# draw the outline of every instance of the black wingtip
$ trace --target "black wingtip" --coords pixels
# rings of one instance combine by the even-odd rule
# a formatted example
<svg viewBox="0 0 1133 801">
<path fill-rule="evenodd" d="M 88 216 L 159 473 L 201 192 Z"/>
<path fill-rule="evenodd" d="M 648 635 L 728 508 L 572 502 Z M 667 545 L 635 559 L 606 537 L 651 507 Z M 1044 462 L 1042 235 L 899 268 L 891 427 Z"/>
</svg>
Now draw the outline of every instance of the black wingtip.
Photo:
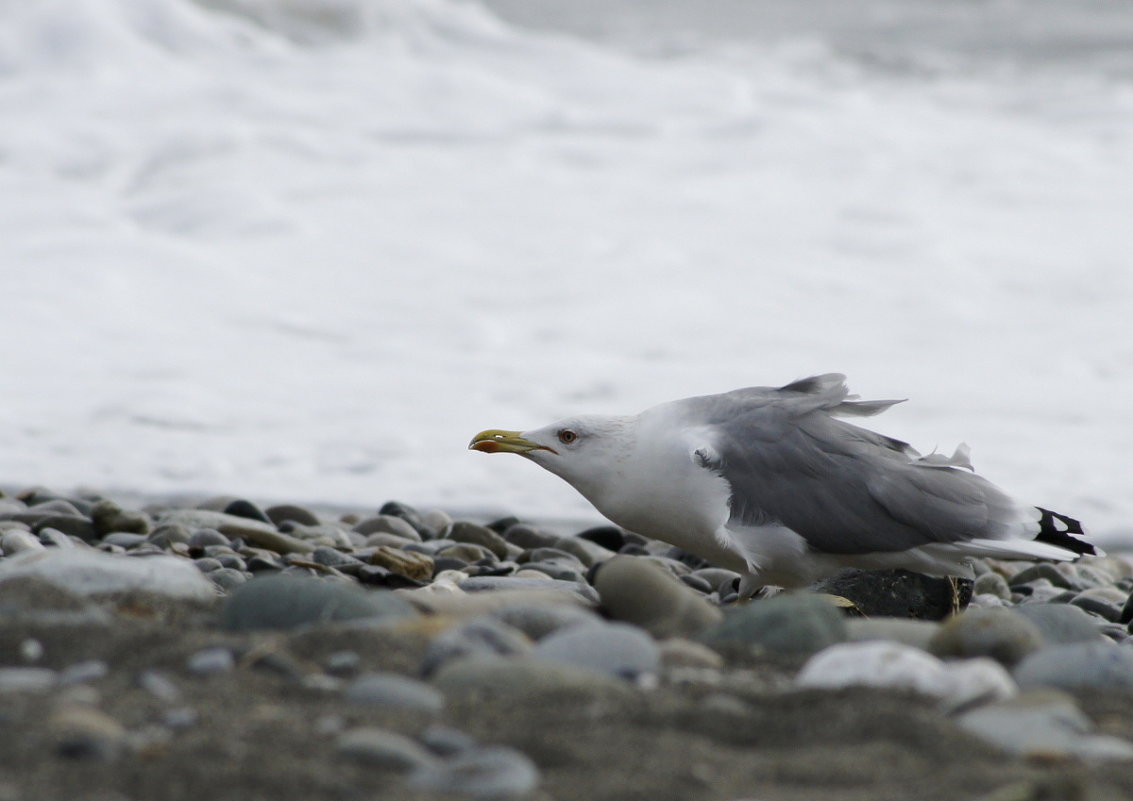
<svg viewBox="0 0 1133 801">
<path fill-rule="evenodd" d="M 1095 547 L 1089 543 L 1076 537 L 1086 535 L 1080 522 L 1067 516 L 1040 507 L 1036 507 L 1041 514 L 1039 523 L 1040 531 L 1034 540 L 1064 548 L 1080 555 L 1098 555 Z"/>
</svg>

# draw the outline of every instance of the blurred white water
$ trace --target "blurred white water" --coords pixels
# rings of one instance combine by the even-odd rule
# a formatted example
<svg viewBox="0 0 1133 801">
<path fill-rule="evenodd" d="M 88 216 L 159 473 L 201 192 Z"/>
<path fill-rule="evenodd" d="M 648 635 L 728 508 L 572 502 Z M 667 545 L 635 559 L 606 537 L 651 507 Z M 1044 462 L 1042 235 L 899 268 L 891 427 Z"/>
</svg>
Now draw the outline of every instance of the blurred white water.
<svg viewBox="0 0 1133 801">
<path fill-rule="evenodd" d="M 538 516 L 586 516 L 588 507 L 564 484 L 520 460 L 466 452 L 468 438 L 483 427 L 527 428 L 576 411 L 630 412 L 672 398 L 841 370 L 864 397 L 910 397 L 874 424 L 926 451 L 968 441 L 978 469 L 1020 497 L 1081 517 L 1103 536 L 1133 535 L 1133 490 L 1123 457 L 1133 446 L 1133 256 L 1133 81 L 1122 54 L 1133 53 L 1130 19 L 1099 3 L 864 3 L 852 18 L 828 2 L 586 3 L 425 0 L 0 0 L 0 277 L 5 335 L 0 342 L 0 484 L 246 494 L 255 498 L 378 504 L 389 498 L 462 510 L 500 509 Z"/>
</svg>

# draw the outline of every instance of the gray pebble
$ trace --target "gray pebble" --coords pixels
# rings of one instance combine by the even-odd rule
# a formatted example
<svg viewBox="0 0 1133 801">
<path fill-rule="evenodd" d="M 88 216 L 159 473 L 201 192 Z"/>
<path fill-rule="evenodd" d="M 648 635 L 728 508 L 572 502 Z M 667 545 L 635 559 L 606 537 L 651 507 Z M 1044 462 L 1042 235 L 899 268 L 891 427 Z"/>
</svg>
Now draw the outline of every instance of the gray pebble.
<svg viewBox="0 0 1133 801">
<path fill-rule="evenodd" d="M 1017 663 L 1030 653 L 1042 647 L 1044 639 L 1038 627 L 1028 619 L 1007 609 L 971 609 L 949 619 L 942 624 L 929 645 L 929 652 L 941 658 L 956 657 L 961 658 L 990 657 L 1009 667 Z"/>
<path fill-rule="evenodd" d="M 167 703 L 173 703 L 179 701 L 182 696 L 181 691 L 174 681 L 166 674 L 158 670 L 152 669 L 146 669 L 138 674 L 136 678 L 137 685 L 158 699 Z"/>
<path fill-rule="evenodd" d="M 222 646 L 216 646 L 200 650 L 190 655 L 187 661 L 187 668 L 191 673 L 202 676 L 229 672 L 235 668 L 235 657 L 229 648 Z"/>
<path fill-rule="evenodd" d="M 218 559 L 211 557 L 202 557 L 193 560 L 193 564 L 203 573 L 208 573 L 222 568 L 223 566 Z"/>
<path fill-rule="evenodd" d="M 104 536 L 101 541 L 107 544 L 119 546 L 128 549 L 133 548 L 147 541 L 146 535 L 135 533 L 115 531 Z"/>
<path fill-rule="evenodd" d="M 765 600 L 756 601 L 729 611 L 720 624 L 704 634 L 703 639 L 710 644 L 718 642 L 737 641 L 751 644 L 772 652 L 787 654 L 809 655 L 847 638 L 846 622 L 841 611 L 828 601 L 818 596 L 802 593 L 781 595 Z"/>
<path fill-rule="evenodd" d="M 52 689 L 58 680 L 56 671 L 46 668 L 24 667 L 0 667 L 0 693 L 11 692 L 42 692 Z"/>
<path fill-rule="evenodd" d="M 336 676 L 349 676 L 355 674 L 361 663 L 361 657 L 357 652 L 348 650 L 334 652 L 328 655 L 324 662 L 324 668 L 330 674 Z"/>
<path fill-rule="evenodd" d="M 597 603 L 599 599 L 596 591 L 588 584 L 577 582 L 561 581 L 549 578 L 545 580 L 502 576 L 474 576 L 461 581 L 458 585 L 460 589 L 467 592 L 510 590 L 527 590 L 536 589 L 568 593 L 590 603 Z"/>
<path fill-rule="evenodd" d="M 321 521 L 312 511 L 300 506 L 289 504 L 282 504 L 269 507 L 264 511 L 269 520 L 277 526 L 285 522 L 294 522 L 304 525 L 318 525 Z"/>
<path fill-rule="evenodd" d="M 453 525 L 453 519 L 445 512 L 438 509 L 431 509 L 422 514 L 420 520 L 421 524 L 430 530 L 435 538 L 447 537 Z"/>
<path fill-rule="evenodd" d="M 43 544 L 51 547 L 66 548 L 76 548 L 76 541 L 56 529 L 46 527 L 39 529 L 36 535 Z"/>
<path fill-rule="evenodd" d="M 362 561 L 335 548 L 324 546 L 318 546 L 310 555 L 310 560 L 326 566 L 339 568 L 350 565 L 361 565 Z"/>
<path fill-rule="evenodd" d="M 1123 647 L 1104 639 L 1098 642 L 1076 643 L 1048 646 L 1031 654 L 1014 669 L 1014 676 L 1020 687 L 1052 687 L 1062 689 L 1096 688 L 1114 690 L 1133 690 L 1133 648 Z"/>
<path fill-rule="evenodd" d="M 610 617 L 642 627 L 658 638 L 673 636 L 698 636 L 721 622 L 722 613 L 693 590 L 687 587 L 665 569 L 639 557 L 619 555 L 608 560 L 599 568 L 594 579 L 594 586 L 600 596 L 602 607 Z"/>
<path fill-rule="evenodd" d="M 467 750 L 439 763 L 418 768 L 409 777 L 409 785 L 432 792 L 483 799 L 505 799 L 526 797 L 539 786 L 540 774 L 535 764 L 521 752 L 504 746 L 492 746 Z"/>
<path fill-rule="evenodd" d="M 488 528 L 466 521 L 457 521 L 452 524 L 446 537 L 456 542 L 470 543 L 481 546 L 494 553 L 497 558 L 502 559 L 508 558 L 509 554 L 506 540 L 500 535 Z"/>
<path fill-rule="evenodd" d="M 414 709 L 429 712 L 439 712 L 444 705 L 444 698 L 442 694 L 427 684 L 395 673 L 375 673 L 362 674 L 347 685 L 343 693 L 344 698 L 351 703 L 405 709 Z"/>
<path fill-rule="evenodd" d="M 616 554 L 608 549 L 591 541 L 575 537 L 562 537 L 554 542 L 554 547 L 572 554 L 582 562 L 588 568 L 613 558 Z"/>
<path fill-rule="evenodd" d="M 192 548 L 205 548 L 211 546 L 230 546 L 231 542 L 228 537 L 215 529 L 207 528 L 202 528 L 193 532 L 188 541 L 188 545 Z"/>
<path fill-rule="evenodd" d="M 1009 601 L 1011 597 L 1010 587 L 1006 579 L 1001 575 L 993 571 L 989 571 L 979 575 L 975 580 L 973 586 L 973 595 L 989 594 L 1001 599 Z"/>
<path fill-rule="evenodd" d="M 961 727 L 1013 754 L 1049 759 L 1053 756 L 1076 757 L 1088 760 L 1133 759 L 1133 744 L 1118 738 L 1092 734 L 1093 724 L 1079 709 L 1073 699 L 1058 692 L 1030 690 L 1015 698 L 980 707 L 961 714 L 956 721 Z"/>
<path fill-rule="evenodd" d="M 506 541 L 524 549 L 532 549 L 544 547 L 554 547 L 561 536 L 540 530 L 525 524 L 516 524 L 507 528 L 502 535 Z"/>
<path fill-rule="evenodd" d="M 354 532 L 364 536 L 380 533 L 392 534 L 409 541 L 421 541 L 422 537 L 416 528 L 404 519 L 391 515 L 379 515 L 360 522 L 352 528 Z"/>
<path fill-rule="evenodd" d="M 465 564 L 469 564 L 484 560 L 490 560 L 493 564 L 499 560 L 494 552 L 483 546 L 471 543 L 456 543 L 436 551 L 434 555 L 438 559 L 447 558 L 456 560 Z"/>
<path fill-rule="evenodd" d="M 308 579 L 281 574 L 256 578 L 235 589 L 226 601 L 221 613 L 221 628 L 238 631 L 257 629 L 285 629 L 318 622 L 412 616 L 416 614 L 408 603 L 392 593 L 379 591 L 368 592 L 355 584 Z"/>
<path fill-rule="evenodd" d="M 579 583 L 586 583 L 586 576 L 570 564 L 557 561 L 539 561 L 523 563 L 522 568 L 526 570 L 535 570 L 554 579 Z"/>
<path fill-rule="evenodd" d="M 217 596 L 213 586 L 188 560 L 173 556 L 147 556 L 143 558 L 123 558 L 94 550 L 76 549 L 46 549 L 23 558 L 0 560 L 0 581 L 19 576 L 36 576 L 61 586 L 73 593 L 92 594 L 138 590 L 171 597 L 211 600 Z"/>
<path fill-rule="evenodd" d="M 59 673 L 58 682 L 60 686 L 65 686 L 94 681 L 107 675 L 109 671 L 107 663 L 101 660 L 87 660 L 70 665 Z"/>
<path fill-rule="evenodd" d="M 437 724 L 433 724 L 424 730 L 419 737 L 420 742 L 436 755 L 446 757 L 473 749 L 477 746 L 476 741 L 468 734 L 457 729 Z"/>
<path fill-rule="evenodd" d="M 551 634 L 537 643 L 531 655 L 536 658 L 558 663 L 578 666 L 632 680 L 640 675 L 657 673 L 660 665 L 660 652 L 655 642 L 646 632 L 635 626 L 623 623 L 594 623 L 568 627 Z"/>
<path fill-rule="evenodd" d="M 481 617 L 443 632 L 432 639 L 427 647 L 422 666 L 423 675 L 430 676 L 450 661 L 475 656 L 491 656 L 520 654 L 530 650 L 532 644 L 523 634 L 500 621 L 491 617 Z"/>
<path fill-rule="evenodd" d="M 613 676 L 573 665 L 539 660 L 526 656 L 507 657 L 476 657 L 449 662 L 432 678 L 431 682 L 449 698 L 475 699 L 479 702 L 499 701 L 505 703 L 538 703 L 539 696 L 570 697 L 580 705 L 589 704 L 596 716 L 621 714 L 626 704 L 637 700 L 637 692 L 633 685 Z"/>
<path fill-rule="evenodd" d="M 1065 589 L 1082 589 L 1075 586 L 1071 579 L 1052 564 L 1045 562 L 1040 562 L 1024 569 L 1014 575 L 1008 580 L 1008 584 L 1012 586 L 1028 584 L 1039 579 L 1044 579 L 1050 582 L 1053 586 Z"/>
<path fill-rule="evenodd" d="M 492 611 L 490 615 L 524 634 L 533 640 L 538 640 L 551 633 L 565 627 L 579 624 L 596 622 L 601 619 L 589 611 L 571 604 L 518 604 L 500 607 Z"/>
<path fill-rule="evenodd" d="M 336 748 L 341 755 L 374 767 L 402 771 L 432 767 L 436 761 L 436 757 L 416 742 L 400 734 L 376 727 L 358 727 L 342 733 L 337 739 Z"/>
<path fill-rule="evenodd" d="M 1050 644 L 1097 641 L 1101 638 L 1097 625 L 1091 616 L 1077 607 L 1064 604 L 1028 604 L 1015 607 L 1012 611 L 1030 620 L 1039 630 L 1046 642 Z"/>
<path fill-rule="evenodd" d="M 930 644 L 942 625 L 938 622 L 915 619 L 878 617 L 880 618 L 846 618 L 848 639 L 852 641 L 875 640 L 881 639 L 908 645 L 929 652 Z"/>
<path fill-rule="evenodd" d="M 168 547 L 174 543 L 180 543 L 189 544 L 193 533 L 190 527 L 176 523 L 158 525 L 148 536 L 149 541 L 161 547 Z"/>
<path fill-rule="evenodd" d="M 4 532 L 0 540 L 0 549 L 6 557 L 18 553 L 23 552 L 44 550 L 45 546 L 36 536 L 25 530 L 17 529 L 11 529 Z"/>
<path fill-rule="evenodd" d="M 240 570 L 232 568 L 223 567 L 206 573 L 206 577 L 210 580 L 221 590 L 228 593 L 234 590 L 244 584 L 249 580 L 250 575 Z"/>
</svg>

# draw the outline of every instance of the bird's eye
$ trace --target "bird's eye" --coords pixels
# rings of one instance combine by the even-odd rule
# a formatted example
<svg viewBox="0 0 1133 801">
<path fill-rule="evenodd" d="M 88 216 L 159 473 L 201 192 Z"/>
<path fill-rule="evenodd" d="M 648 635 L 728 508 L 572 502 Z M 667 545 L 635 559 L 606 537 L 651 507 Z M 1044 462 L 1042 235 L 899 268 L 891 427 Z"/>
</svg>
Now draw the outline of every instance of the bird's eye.
<svg viewBox="0 0 1133 801">
<path fill-rule="evenodd" d="M 573 444 L 578 438 L 578 434 L 574 431 L 570 429 L 562 429 L 557 434 L 559 441 L 564 444 Z"/>
</svg>

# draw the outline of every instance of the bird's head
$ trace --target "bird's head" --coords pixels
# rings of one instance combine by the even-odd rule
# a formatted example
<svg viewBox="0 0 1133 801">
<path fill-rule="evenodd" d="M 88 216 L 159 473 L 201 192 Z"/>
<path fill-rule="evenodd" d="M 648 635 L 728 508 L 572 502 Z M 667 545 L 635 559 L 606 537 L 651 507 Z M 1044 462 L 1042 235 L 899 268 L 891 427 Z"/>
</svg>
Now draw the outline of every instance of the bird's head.
<svg viewBox="0 0 1133 801">
<path fill-rule="evenodd" d="M 629 418 L 596 416 L 583 416 L 563 420 L 541 428 L 523 432 L 493 429 L 481 432 L 474 437 L 469 445 L 469 449 L 488 453 L 515 453 L 521 455 L 562 478 L 589 498 L 614 477 L 626 455 L 627 450 Z"/>
</svg>

